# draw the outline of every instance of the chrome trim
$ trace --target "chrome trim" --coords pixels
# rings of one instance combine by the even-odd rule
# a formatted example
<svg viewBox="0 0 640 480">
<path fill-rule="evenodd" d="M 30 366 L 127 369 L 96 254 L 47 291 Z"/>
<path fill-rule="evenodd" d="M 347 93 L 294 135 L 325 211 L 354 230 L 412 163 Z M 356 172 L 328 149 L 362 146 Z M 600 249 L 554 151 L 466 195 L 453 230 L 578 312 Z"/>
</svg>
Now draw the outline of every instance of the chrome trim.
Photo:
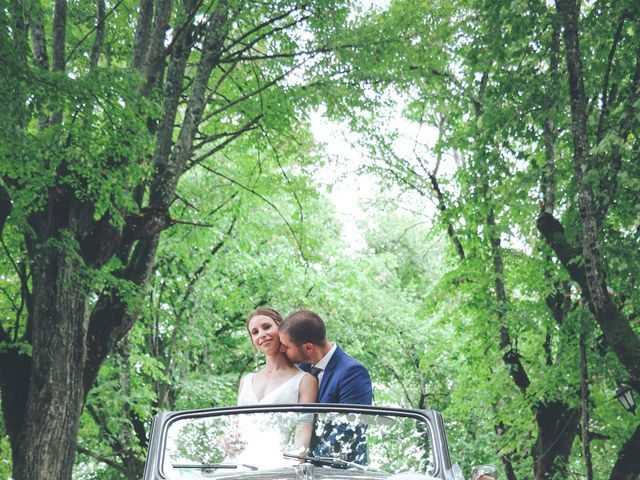
<svg viewBox="0 0 640 480">
<path fill-rule="evenodd" d="M 427 425 L 435 454 L 433 456 L 434 467 L 433 476 L 444 479 L 445 465 L 441 465 L 441 458 L 449 457 L 445 447 L 446 437 L 443 437 L 444 431 L 441 425 L 442 419 L 439 413 L 429 410 L 410 409 L 353 404 L 324 404 L 272 404 L 220 407 L 212 408 L 165 412 L 161 413 L 163 422 L 156 458 L 154 471 L 163 479 L 168 479 L 163 470 L 166 438 L 168 429 L 174 422 L 186 418 L 198 418 L 243 413 L 279 412 L 303 412 L 307 411 L 320 412 L 330 412 L 351 413 L 356 412 L 372 414 L 392 414 L 402 417 L 412 418 L 424 421 Z"/>
</svg>

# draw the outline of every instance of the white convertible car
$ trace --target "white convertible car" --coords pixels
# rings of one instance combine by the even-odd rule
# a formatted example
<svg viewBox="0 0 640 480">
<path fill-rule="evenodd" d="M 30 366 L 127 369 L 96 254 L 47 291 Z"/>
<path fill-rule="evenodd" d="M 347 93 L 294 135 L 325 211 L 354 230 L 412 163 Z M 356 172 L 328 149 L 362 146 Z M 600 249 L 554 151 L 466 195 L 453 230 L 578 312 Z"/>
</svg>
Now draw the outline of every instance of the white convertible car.
<svg viewBox="0 0 640 480">
<path fill-rule="evenodd" d="M 244 480 L 465 480 L 460 468 L 451 461 L 441 414 L 434 411 L 352 405 L 315 404 L 261 405 L 159 413 L 154 419 L 143 480 L 170 480 L 193 479 Z M 482 465 L 473 469 L 472 480 L 497 480 L 497 469 L 490 465 Z"/>
</svg>

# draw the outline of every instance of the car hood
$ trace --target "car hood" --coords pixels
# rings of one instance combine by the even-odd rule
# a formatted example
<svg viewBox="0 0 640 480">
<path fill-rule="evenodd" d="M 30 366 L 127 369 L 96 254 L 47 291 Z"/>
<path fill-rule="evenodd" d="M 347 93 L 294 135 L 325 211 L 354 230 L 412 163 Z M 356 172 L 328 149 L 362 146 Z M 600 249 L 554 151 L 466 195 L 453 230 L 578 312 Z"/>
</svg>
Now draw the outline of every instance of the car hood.
<svg viewBox="0 0 640 480">
<path fill-rule="evenodd" d="M 296 466 L 267 470 L 240 472 L 228 475 L 212 477 L 218 480 L 379 480 L 389 478 L 390 474 L 374 471 L 362 471 L 354 469 L 349 470 L 315 466 L 306 464 Z"/>
</svg>

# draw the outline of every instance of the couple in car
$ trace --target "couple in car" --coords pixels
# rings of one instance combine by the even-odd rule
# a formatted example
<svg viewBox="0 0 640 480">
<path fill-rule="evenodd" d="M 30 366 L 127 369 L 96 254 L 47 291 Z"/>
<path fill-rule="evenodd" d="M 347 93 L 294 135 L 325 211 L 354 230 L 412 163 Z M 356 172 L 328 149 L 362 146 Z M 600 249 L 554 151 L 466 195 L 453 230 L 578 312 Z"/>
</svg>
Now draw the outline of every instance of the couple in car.
<svg viewBox="0 0 640 480">
<path fill-rule="evenodd" d="M 247 326 L 252 342 L 265 356 L 266 361 L 264 367 L 257 372 L 246 374 L 241 380 L 238 397 L 238 405 L 298 403 L 313 403 L 372 404 L 372 386 L 368 370 L 359 362 L 347 354 L 334 343 L 327 340 L 325 322 L 314 312 L 300 309 L 283 320 L 281 316 L 276 310 L 266 307 L 258 307 L 247 316 Z"/>
</svg>

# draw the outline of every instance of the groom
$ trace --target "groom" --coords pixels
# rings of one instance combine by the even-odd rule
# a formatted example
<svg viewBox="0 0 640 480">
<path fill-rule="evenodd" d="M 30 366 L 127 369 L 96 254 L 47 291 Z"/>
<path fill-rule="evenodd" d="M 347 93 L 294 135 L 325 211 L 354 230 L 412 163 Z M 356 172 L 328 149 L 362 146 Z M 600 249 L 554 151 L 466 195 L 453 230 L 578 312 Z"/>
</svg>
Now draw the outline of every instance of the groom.
<svg viewBox="0 0 640 480">
<path fill-rule="evenodd" d="M 372 386 L 368 371 L 362 364 L 345 353 L 334 343 L 327 341 L 325 324 L 317 314 L 308 310 L 300 310 L 287 317 L 279 326 L 279 334 L 282 352 L 294 363 L 300 363 L 299 367 L 318 377 L 319 384 L 317 403 L 365 404 L 372 405 Z M 364 465 L 368 463 L 365 426 L 333 421 L 314 426 L 309 452 L 311 457 L 334 457 Z"/>
<path fill-rule="evenodd" d="M 279 333 L 281 345 L 281 350 L 293 363 L 300 363 L 300 368 L 317 376 L 319 383 L 317 403 L 365 404 L 372 405 L 372 386 L 368 370 L 359 362 L 347 354 L 334 343 L 330 342 L 326 339 L 326 328 L 323 320 L 314 312 L 307 310 L 299 310 L 286 318 L 279 326 Z"/>
</svg>

